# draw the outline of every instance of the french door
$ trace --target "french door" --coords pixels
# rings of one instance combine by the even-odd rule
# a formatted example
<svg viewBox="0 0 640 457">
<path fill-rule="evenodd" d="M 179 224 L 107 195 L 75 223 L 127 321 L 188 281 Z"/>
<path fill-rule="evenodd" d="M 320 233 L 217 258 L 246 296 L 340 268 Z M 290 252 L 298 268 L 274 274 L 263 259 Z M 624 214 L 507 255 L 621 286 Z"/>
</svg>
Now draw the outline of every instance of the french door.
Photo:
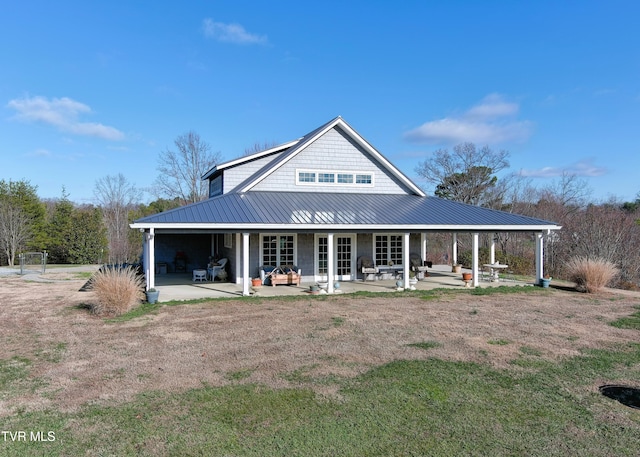
<svg viewBox="0 0 640 457">
<path fill-rule="evenodd" d="M 335 280 L 351 280 L 355 279 L 355 235 L 334 235 L 334 266 Z M 327 280 L 328 244 L 328 239 L 326 235 L 316 235 L 316 276 L 321 280 Z"/>
</svg>

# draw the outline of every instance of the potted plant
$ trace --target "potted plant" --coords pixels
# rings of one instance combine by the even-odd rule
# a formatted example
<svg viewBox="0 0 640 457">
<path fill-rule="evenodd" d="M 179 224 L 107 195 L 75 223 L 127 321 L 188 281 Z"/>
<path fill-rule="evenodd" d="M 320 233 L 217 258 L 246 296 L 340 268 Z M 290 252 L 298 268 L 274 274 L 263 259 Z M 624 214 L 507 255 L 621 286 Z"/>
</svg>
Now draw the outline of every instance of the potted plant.
<svg viewBox="0 0 640 457">
<path fill-rule="evenodd" d="M 472 278 L 472 274 L 469 272 L 464 272 L 463 271 L 462 276 L 463 281 L 470 281 Z"/>
<path fill-rule="evenodd" d="M 262 285 L 262 280 L 259 278 L 253 278 L 251 279 L 252 285 L 252 287 L 261 287 Z"/>
<path fill-rule="evenodd" d="M 147 302 L 150 304 L 155 304 L 157 301 L 159 297 L 159 292 L 156 288 L 151 288 L 147 290 L 145 294 L 146 294 Z"/>
<path fill-rule="evenodd" d="M 541 287 L 546 288 L 548 288 L 552 279 L 552 277 L 548 275 L 546 275 L 542 278 L 541 279 Z"/>
<path fill-rule="evenodd" d="M 452 272 L 455 273 L 460 273 L 461 271 L 462 266 L 461 264 L 457 264 L 452 266 Z"/>
</svg>

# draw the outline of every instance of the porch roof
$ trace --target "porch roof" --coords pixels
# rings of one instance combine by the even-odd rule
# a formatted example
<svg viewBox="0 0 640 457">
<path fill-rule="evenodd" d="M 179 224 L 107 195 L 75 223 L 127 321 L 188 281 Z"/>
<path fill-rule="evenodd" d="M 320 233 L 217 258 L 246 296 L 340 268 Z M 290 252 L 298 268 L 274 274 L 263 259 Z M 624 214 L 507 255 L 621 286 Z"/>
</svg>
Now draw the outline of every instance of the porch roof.
<svg viewBox="0 0 640 457">
<path fill-rule="evenodd" d="M 334 230 L 461 231 L 536 231 L 561 229 L 557 224 L 544 220 L 465 204 L 435 197 L 400 194 L 370 194 L 250 191 L 242 193 L 229 193 L 200 202 L 136 220 L 130 227 L 144 229 L 164 229 L 253 230 L 297 230 L 320 231 Z"/>
</svg>

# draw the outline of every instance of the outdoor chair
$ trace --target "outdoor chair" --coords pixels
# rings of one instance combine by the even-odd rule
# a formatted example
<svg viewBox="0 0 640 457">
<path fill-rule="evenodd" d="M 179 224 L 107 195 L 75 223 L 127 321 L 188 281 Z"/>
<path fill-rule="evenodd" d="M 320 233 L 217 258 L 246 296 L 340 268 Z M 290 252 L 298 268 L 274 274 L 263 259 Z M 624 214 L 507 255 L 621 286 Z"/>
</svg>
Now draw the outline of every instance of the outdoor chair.
<svg viewBox="0 0 640 457">
<path fill-rule="evenodd" d="M 372 278 L 374 280 L 376 279 L 376 275 L 379 274 L 379 270 L 374 264 L 370 257 L 360 257 L 358 262 L 363 276 L 363 281 L 365 281 Z"/>
<path fill-rule="evenodd" d="M 226 270 L 225 268 L 228 261 L 225 257 L 212 264 L 208 267 L 208 271 L 209 277 L 211 281 L 215 281 L 215 278 L 218 277 L 223 276 L 222 272 L 224 272 L 224 276 L 226 277 Z"/>
</svg>

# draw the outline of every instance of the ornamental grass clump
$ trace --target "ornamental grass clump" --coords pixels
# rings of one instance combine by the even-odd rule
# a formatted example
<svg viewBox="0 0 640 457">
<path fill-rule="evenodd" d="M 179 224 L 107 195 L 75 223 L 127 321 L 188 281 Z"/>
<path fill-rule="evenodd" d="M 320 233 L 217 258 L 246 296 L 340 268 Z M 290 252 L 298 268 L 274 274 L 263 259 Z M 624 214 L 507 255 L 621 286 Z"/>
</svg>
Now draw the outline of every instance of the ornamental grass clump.
<svg viewBox="0 0 640 457">
<path fill-rule="evenodd" d="M 619 269 L 611 262 L 601 258 L 592 259 L 585 257 L 577 257 L 570 260 L 567 265 L 568 276 L 570 280 L 576 283 L 576 290 L 583 291 L 589 293 L 594 293 L 599 291 L 608 285 L 615 277 L 619 273 Z"/>
<path fill-rule="evenodd" d="M 135 269 L 131 267 L 122 268 L 112 267 L 105 267 L 96 272 L 91 281 L 90 289 L 93 290 L 96 296 L 96 301 L 91 307 L 93 313 L 103 316 L 115 316 L 123 314 L 139 304 L 144 298 L 144 291 L 143 293 L 144 282 L 143 278 L 137 274 Z"/>
</svg>

